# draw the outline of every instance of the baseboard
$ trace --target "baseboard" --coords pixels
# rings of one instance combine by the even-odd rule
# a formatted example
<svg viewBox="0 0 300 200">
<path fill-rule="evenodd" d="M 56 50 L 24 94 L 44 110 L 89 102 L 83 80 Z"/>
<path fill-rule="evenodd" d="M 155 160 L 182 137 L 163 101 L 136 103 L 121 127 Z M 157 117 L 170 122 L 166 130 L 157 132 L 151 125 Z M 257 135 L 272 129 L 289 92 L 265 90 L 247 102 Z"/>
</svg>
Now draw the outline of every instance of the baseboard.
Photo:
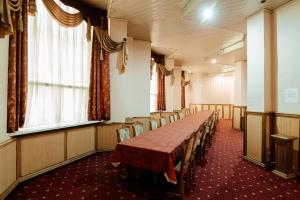
<svg viewBox="0 0 300 200">
<path fill-rule="evenodd" d="M 103 148 L 105 149 L 99 149 L 96 151 L 100 153 L 103 152 L 111 152 L 115 151 L 111 149 L 107 149 Z"/>
<path fill-rule="evenodd" d="M 19 183 L 19 181 L 17 180 L 9 187 L 1 194 L 0 195 L 0 200 L 4 200 L 17 186 Z"/>
<path fill-rule="evenodd" d="M 296 177 L 296 174 L 294 173 L 286 174 L 281 172 L 277 170 L 274 170 L 271 172 L 285 179 L 288 179 Z"/>
<path fill-rule="evenodd" d="M 264 168 L 266 168 L 267 165 L 266 164 L 254 159 L 247 157 L 249 156 L 244 156 L 243 159 L 244 159 L 255 164 L 260 166 Z"/>
</svg>

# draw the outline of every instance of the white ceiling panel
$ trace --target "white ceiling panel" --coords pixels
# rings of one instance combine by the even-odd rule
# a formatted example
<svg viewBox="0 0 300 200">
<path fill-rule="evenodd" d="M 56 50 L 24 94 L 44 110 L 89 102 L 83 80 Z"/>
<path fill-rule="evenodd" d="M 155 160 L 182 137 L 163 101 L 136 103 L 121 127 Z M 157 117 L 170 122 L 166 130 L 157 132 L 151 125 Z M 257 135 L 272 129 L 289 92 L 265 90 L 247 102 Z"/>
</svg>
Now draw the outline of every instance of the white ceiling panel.
<svg viewBox="0 0 300 200">
<path fill-rule="evenodd" d="M 200 68 L 206 69 L 211 64 L 206 62 L 212 57 L 216 57 L 221 49 L 231 44 L 243 39 L 246 33 L 246 17 L 251 15 L 264 8 L 272 10 L 289 0 L 269 0 L 265 3 L 261 5 L 260 0 L 111 0 L 110 3 L 109 17 L 128 19 L 128 35 L 137 39 L 152 41 L 153 50 L 167 55 L 168 57 L 176 59 L 176 61 L 184 64 L 193 63 L 191 71 L 196 71 Z M 199 14 L 208 7 L 213 7 L 213 17 L 209 20 L 203 22 Z M 233 62 L 237 59 L 232 59 L 232 55 L 227 57 L 223 56 L 222 60 L 228 63 Z M 244 53 L 243 58 L 247 54 L 242 50 Z"/>
</svg>

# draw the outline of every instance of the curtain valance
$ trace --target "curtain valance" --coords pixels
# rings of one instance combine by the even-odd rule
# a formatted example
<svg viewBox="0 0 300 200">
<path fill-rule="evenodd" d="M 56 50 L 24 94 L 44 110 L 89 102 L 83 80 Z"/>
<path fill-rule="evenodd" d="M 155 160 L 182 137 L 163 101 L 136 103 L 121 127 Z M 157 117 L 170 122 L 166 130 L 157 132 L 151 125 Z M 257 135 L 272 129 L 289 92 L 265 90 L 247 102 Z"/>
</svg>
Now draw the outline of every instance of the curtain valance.
<svg viewBox="0 0 300 200">
<path fill-rule="evenodd" d="M 127 64 L 128 57 L 127 52 L 127 46 L 126 39 L 123 40 L 123 42 L 116 42 L 111 39 L 107 31 L 98 26 L 94 27 L 94 28 L 97 38 L 99 41 L 101 46 L 101 50 L 100 55 L 101 53 L 100 59 L 103 59 L 103 53 L 102 49 L 110 53 L 117 52 L 118 52 L 117 64 L 117 68 L 120 74 L 125 72 L 125 68 Z"/>
<path fill-rule="evenodd" d="M 186 81 L 182 80 L 181 84 L 183 88 L 184 87 L 188 85 L 191 85 L 191 81 Z"/>
<path fill-rule="evenodd" d="M 13 24 L 12 13 L 12 12 L 16 12 L 20 11 L 18 14 L 18 30 L 22 30 L 22 29 L 21 25 L 23 24 L 22 21 L 22 0 L 2 0 L 0 3 L 0 37 L 4 37 L 5 35 L 9 35 L 13 34 L 14 30 Z"/>
<path fill-rule="evenodd" d="M 100 24 L 94 24 L 95 33 L 99 42 L 101 46 L 100 51 L 100 60 L 103 60 L 103 50 L 109 53 L 118 52 L 117 63 L 117 68 L 120 74 L 125 72 L 125 68 L 127 64 L 127 60 L 128 56 L 127 54 L 126 39 L 121 42 L 116 42 L 111 39 L 106 29 L 107 24 L 103 16 L 101 16 Z M 75 14 L 71 14 L 65 11 L 53 0 L 43 0 L 43 2 L 50 13 L 56 21 L 63 26 L 68 27 L 77 27 L 85 18 L 87 21 L 87 38 L 89 42 L 91 38 L 91 18 L 82 16 L 81 11 Z M 63 1 L 70 4 L 75 2 L 68 0 L 70 1 Z"/>
<path fill-rule="evenodd" d="M 69 13 L 65 11 L 58 5 L 56 3 L 54 0 L 43 0 L 43 2 L 45 6 L 51 15 L 61 26 L 68 27 L 75 27 L 79 25 L 83 20 L 81 13 L 79 12 L 72 14 Z"/>
<path fill-rule="evenodd" d="M 157 64 L 158 67 L 162 74 L 162 75 L 166 76 L 170 76 L 170 75 L 172 76 L 171 83 L 172 86 L 175 80 L 174 73 L 174 69 L 170 70 L 168 70 L 165 66 L 165 56 L 163 55 L 158 54 L 153 52 L 151 52 L 151 64 L 150 68 L 151 72 L 152 73 L 152 71 L 154 64 Z M 151 77 L 152 77 L 152 74 L 151 74 L 150 73 Z"/>
</svg>

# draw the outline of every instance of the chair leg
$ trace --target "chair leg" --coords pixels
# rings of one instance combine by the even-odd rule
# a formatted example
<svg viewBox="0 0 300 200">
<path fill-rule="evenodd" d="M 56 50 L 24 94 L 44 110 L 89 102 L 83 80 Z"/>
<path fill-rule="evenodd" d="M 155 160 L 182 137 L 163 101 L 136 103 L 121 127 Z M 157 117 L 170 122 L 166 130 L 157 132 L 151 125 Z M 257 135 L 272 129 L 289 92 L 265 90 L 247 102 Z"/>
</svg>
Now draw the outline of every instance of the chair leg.
<svg viewBox="0 0 300 200">
<path fill-rule="evenodd" d="M 184 198 L 184 187 L 183 176 L 181 176 L 180 179 L 180 191 L 182 199 Z"/>
</svg>

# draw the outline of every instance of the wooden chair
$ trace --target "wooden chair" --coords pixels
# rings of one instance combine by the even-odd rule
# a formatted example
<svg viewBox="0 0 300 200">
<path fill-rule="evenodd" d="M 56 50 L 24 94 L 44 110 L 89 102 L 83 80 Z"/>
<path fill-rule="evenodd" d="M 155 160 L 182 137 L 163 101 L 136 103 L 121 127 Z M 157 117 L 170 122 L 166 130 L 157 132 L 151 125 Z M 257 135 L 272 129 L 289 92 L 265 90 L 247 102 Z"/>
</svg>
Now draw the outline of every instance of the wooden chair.
<svg viewBox="0 0 300 200">
<path fill-rule="evenodd" d="M 212 141 L 213 137 L 212 139 L 213 136 L 216 119 L 215 115 L 213 114 L 209 122 L 206 132 L 206 136 L 208 143 L 209 147 L 210 146 L 212 145 Z"/>
<path fill-rule="evenodd" d="M 184 113 L 182 112 L 179 113 L 179 118 L 182 119 L 184 118 Z"/>
<path fill-rule="evenodd" d="M 133 126 L 133 133 L 134 137 L 136 137 L 142 135 L 144 132 L 143 123 L 139 122 L 135 122 L 132 126 Z"/>
<path fill-rule="evenodd" d="M 170 123 L 176 122 L 175 121 L 174 115 L 170 115 L 169 117 Z"/>
<path fill-rule="evenodd" d="M 205 150 L 205 142 L 206 134 L 205 129 L 206 131 L 207 122 L 206 122 L 199 128 L 198 133 L 198 137 L 196 137 L 196 142 L 195 140 L 196 145 L 194 153 L 194 155 L 192 155 L 192 164 L 196 164 L 194 163 L 199 162 L 201 166 L 204 162 Z"/>
<path fill-rule="evenodd" d="M 178 119 L 178 118 L 177 114 L 173 115 L 174 117 L 174 121 L 177 121 Z"/>
<path fill-rule="evenodd" d="M 195 164 L 196 154 L 196 149 L 199 147 L 200 143 L 200 134 L 201 130 L 200 129 L 195 132 L 194 133 L 194 141 L 195 139 L 193 146 L 191 156 L 191 168 L 192 172 L 193 172 Z"/>
<path fill-rule="evenodd" d="M 167 123 L 167 122 L 166 118 L 162 117 L 161 119 L 160 117 L 160 121 L 161 127 L 166 125 Z"/>
<path fill-rule="evenodd" d="M 128 139 L 130 139 L 130 131 L 128 126 L 124 126 L 122 127 L 117 129 L 117 134 L 118 142 L 122 142 Z"/>
<path fill-rule="evenodd" d="M 153 119 L 150 119 L 150 129 L 153 130 L 158 128 L 158 124 L 157 120 Z"/>
<path fill-rule="evenodd" d="M 190 189 L 191 179 L 191 166 L 190 168 L 191 161 L 191 157 L 194 144 L 195 140 L 195 134 L 194 132 L 191 136 L 185 139 L 184 148 L 184 152 L 182 160 L 175 166 L 175 170 L 177 174 L 178 178 L 178 185 L 182 199 L 183 199 L 184 195 L 184 178 L 186 178 L 187 182 L 187 188 Z"/>
</svg>

